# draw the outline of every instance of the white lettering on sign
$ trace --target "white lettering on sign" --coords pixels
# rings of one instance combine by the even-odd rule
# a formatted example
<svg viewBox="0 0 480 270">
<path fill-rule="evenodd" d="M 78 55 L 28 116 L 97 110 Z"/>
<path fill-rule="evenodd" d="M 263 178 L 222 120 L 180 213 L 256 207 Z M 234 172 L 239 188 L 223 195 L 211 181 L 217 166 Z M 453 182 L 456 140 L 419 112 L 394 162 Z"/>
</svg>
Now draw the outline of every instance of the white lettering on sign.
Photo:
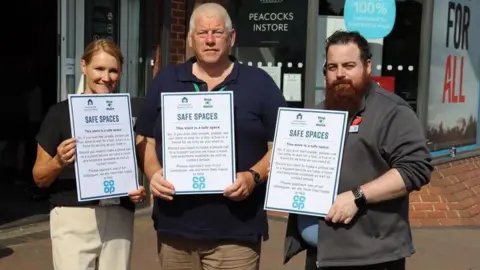
<svg viewBox="0 0 480 270">
<path fill-rule="evenodd" d="M 288 23 L 280 23 L 283 21 L 290 21 L 294 20 L 294 16 L 293 12 L 285 12 L 273 13 L 267 12 L 269 13 L 249 13 L 249 21 L 266 21 L 270 22 L 275 21 L 279 23 L 253 23 L 253 31 L 258 32 L 288 32 Z"/>
<path fill-rule="evenodd" d="M 288 30 L 288 24 L 254 24 L 253 27 L 253 31 L 264 32 L 270 32 L 268 31 L 277 32 L 287 32 Z"/>
<path fill-rule="evenodd" d="M 281 21 L 288 20 L 290 21 L 294 19 L 294 17 L 293 12 L 282 12 L 280 13 L 250 13 L 249 16 L 249 20 L 260 21 Z"/>
</svg>

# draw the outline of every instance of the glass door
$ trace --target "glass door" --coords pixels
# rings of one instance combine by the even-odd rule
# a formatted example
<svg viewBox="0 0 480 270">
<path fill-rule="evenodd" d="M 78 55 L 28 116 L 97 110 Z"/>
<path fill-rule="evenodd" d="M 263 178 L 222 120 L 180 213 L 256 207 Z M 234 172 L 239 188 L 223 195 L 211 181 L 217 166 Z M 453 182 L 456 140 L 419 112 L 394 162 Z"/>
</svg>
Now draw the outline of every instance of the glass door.
<svg viewBox="0 0 480 270">
<path fill-rule="evenodd" d="M 61 101 L 67 99 L 68 95 L 76 92 L 81 75 L 80 65 L 80 61 L 84 48 L 84 32 L 85 0 L 58 0 L 58 17 L 59 21 L 58 28 L 58 37 L 59 49 L 57 74 L 59 73 L 57 87 L 57 101 Z"/>
<path fill-rule="evenodd" d="M 142 73 L 143 63 L 144 59 L 141 55 L 141 51 L 140 42 L 141 44 L 140 25 L 141 4 L 140 0 L 119 0 L 120 7 L 119 34 L 119 38 L 117 42 L 120 46 L 124 55 L 124 64 L 122 74 L 122 76 L 119 87 L 119 92 L 128 93 L 133 97 L 141 97 L 144 90 L 140 91 L 140 86 L 144 84 L 139 81 L 143 78 Z"/>
<path fill-rule="evenodd" d="M 58 101 L 65 100 L 69 94 L 76 93 L 80 84 L 81 74 L 80 63 L 84 48 L 87 44 L 96 39 L 103 38 L 111 39 L 119 45 L 124 55 L 124 60 L 123 72 L 118 91 L 124 93 L 128 92 L 134 97 L 142 96 L 143 90 L 138 89 L 144 84 L 140 80 L 142 76 L 143 59 L 141 55 L 140 33 L 140 24 L 141 4 L 140 0 L 57 0 L 59 4 L 58 16 L 59 24 L 58 30 L 59 44 L 58 69 Z"/>
<path fill-rule="evenodd" d="M 138 92 L 140 73 L 138 68 L 142 66 L 143 60 L 140 56 L 140 20 L 141 4 L 140 0 L 84 0 L 85 9 L 84 22 L 85 27 L 84 32 L 85 33 L 84 46 L 96 39 L 105 38 L 113 40 L 121 49 L 124 56 L 124 63 L 120 83 L 117 91 L 123 93 L 129 93 L 134 97 L 139 96 Z"/>
</svg>

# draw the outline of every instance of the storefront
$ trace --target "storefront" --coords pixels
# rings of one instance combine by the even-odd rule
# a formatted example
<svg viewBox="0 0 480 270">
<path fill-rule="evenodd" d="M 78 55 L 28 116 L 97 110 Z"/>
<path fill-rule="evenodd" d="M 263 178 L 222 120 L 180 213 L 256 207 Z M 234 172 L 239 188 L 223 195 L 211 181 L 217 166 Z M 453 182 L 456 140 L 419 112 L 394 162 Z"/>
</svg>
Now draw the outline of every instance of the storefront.
<svg viewBox="0 0 480 270">
<path fill-rule="evenodd" d="M 425 128 L 435 167 L 431 183 L 420 191 L 411 194 L 411 223 L 415 226 L 431 226 L 480 225 L 480 165 L 478 161 L 479 131 L 477 124 L 479 113 L 479 88 L 480 30 L 476 27 L 480 21 L 480 15 L 474 12 L 480 8 L 480 2 L 464 0 L 396 0 L 396 15 L 392 30 L 385 38 L 369 39 L 373 53 L 374 79 L 409 102 L 418 115 Z M 322 70 L 325 38 L 336 29 L 345 28 L 344 13 L 345 0 L 222 0 L 212 1 L 190 0 L 173 0 L 168 2 L 171 17 L 166 21 L 170 31 L 168 50 L 162 49 L 163 55 L 170 55 L 169 63 L 183 62 L 191 54 L 185 44 L 189 17 L 196 4 L 207 2 L 218 2 L 228 9 L 238 34 L 237 43 L 232 52 L 242 63 L 260 67 L 270 73 L 281 89 L 291 107 L 310 107 L 321 101 L 323 94 L 323 81 Z"/>
<path fill-rule="evenodd" d="M 85 45 L 92 40 L 101 37 L 111 38 L 120 45 L 126 59 L 119 90 L 141 99 L 145 94 L 153 76 L 165 65 L 182 62 L 191 55 L 186 42 L 189 18 L 196 5 L 205 2 L 216 2 L 225 6 L 230 14 L 238 34 L 237 43 L 232 52 L 244 64 L 257 66 L 267 71 L 279 86 L 291 107 L 311 107 L 322 100 L 324 86 L 322 72 L 325 38 L 336 29 L 345 28 L 344 13 L 345 0 L 93 0 L 60 0 L 39 5 L 36 1 L 30 0 L 26 3 L 18 2 L 17 9 L 22 10 L 25 5 L 31 6 L 30 27 L 21 33 L 5 26 L 4 32 L 19 42 L 12 43 L 6 63 L 18 63 L 18 67 L 6 69 L 14 75 L 20 74 L 33 63 L 37 85 L 42 89 L 39 98 L 30 98 L 39 106 L 30 106 L 29 112 L 38 123 L 50 105 L 66 98 L 69 93 L 75 93 L 80 77 L 80 58 Z M 480 225 L 480 164 L 478 160 L 480 133 L 477 123 L 479 116 L 480 36 L 476 25 L 480 24 L 480 16 L 476 12 L 480 7 L 480 2 L 465 0 L 397 0 L 395 21 L 391 32 L 384 38 L 370 40 L 374 58 L 374 79 L 409 102 L 418 115 L 425 128 L 435 165 L 431 184 L 411 195 L 411 221 L 414 226 Z M 31 185 L 31 167 L 35 152 L 33 133 L 23 141 L 17 141 L 18 120 L 12 120 L 0 137 L 0 184 L 11 185 L 10 167 L 18 166 L 23 173 L 24 184 Z M 0 229 L 2 224 L 47 211 L 47 206 L 29 198 L 28 203 L 20 202 L 15 210 L 5 204 L 0 205 L 4 218 L 0 223 Z M 2 98 L 2 113 L 10 116 L 22 108 L 23 94 L 13 97 L 8 93 L 8 98 Z M 13 202 L 21 197 L 8 186 L 6 199 Z"/>
<path fill-rule="evenodd" d="M 49 211 L 48 189 L 39 189 L 34 185 L 31 173 L 36 154 L 36 145 L 35 136 L 44 117 L 50 106 L 59 101 L 66 99 L 68 95 L 76 92 L 81 77 L 80 60 L 86 45 L 94 39 L 107 38 L 114 40 L 121 47 L 125 60 L 118 92 L 129 92 L 135 99 L 131 108 L 139 107 L 152 76 L 156 50 L 161 41 L 162 0 L 69 0 L 43 1 L 27 0 L 13 2 L 9 12 L 15 14 L 22 14 L 23 21 L 21 30 L 12 28 L 12 24 L 2 24 L 2 34 L 15 41 L 6 43 L 7 48 L 2 71 L 3 76 L 14 82 L 16 86 L 2 91 L 0 110 L 7 120 L 2 123 L 2 131 L 0 135 L 0 195 L 3 199 L 0 205 L 0 229 L 21 224 L 45 219 Z"/>
</svg>

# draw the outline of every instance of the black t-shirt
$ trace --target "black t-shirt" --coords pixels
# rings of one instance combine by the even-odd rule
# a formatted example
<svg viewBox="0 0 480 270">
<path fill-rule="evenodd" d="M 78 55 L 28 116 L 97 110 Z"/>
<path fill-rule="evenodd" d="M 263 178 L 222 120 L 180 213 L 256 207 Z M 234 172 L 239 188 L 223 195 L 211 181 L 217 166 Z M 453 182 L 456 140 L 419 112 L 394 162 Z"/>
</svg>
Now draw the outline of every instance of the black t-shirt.
<svg viewBox="0 0 480 270">
<path fill-rule="evenodd" d="M 57 147 L 65 140 L 72 137 L 71 132 L 68 99 L 53 105 L 49 110 L 43 121 L 39 132 L 36 137 L 38 143 L 50 156 L 54 157 L 57 151 Z M 83 206 L 98 205 L 99 201 L 78 202 L 77 196 L 76 181 L 74 165 L 71 164 L 66 166 L 49 188 L 50 189 L 52 206 Z M 130 210 L 134 210 L 134 204 L 126 197 L 121 198 L 121 199 L 121 205 Z M 139 100 L 132 99 L 132 115 L 135 117 L 139 108 Z"/>
</svg>

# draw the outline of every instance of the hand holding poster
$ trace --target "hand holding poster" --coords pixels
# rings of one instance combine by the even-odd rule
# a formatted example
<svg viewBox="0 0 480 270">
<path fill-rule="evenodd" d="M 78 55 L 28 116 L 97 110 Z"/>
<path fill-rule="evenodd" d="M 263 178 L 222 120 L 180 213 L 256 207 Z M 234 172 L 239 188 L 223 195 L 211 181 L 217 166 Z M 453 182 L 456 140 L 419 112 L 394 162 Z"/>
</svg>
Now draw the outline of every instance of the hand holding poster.
<svg viewBox="0 0 480 270">
<path fill-rule="evenodd" d="M 336 111 L 280 108 L 277 121 L 269 179 L 267 183 L 267 192 L 265 202 L 265 210 L 270 210 L 322 217 L 326 216 L 336 198 L 343 154 L 343 148 L 345 139 L 348 113 Z"/>
<path fill-rule="evenodd" d="M 213 92 L 196 92 L 162 93 L 161 97 L 162 123 L 162 145 L 163 151 L 162 164 L 165 178 L 175 186 L 175 194 L 202 194 L 223 193 L 224 189 L 235 181 L 236 176 L 235 165 L 233 98 L 233 91 L 217 91 Z"/>
<path fill-rule="evenodd" d="M 75 169 L 77 185 L 78 201 L 85 201 L 96 200 L 126 196 L 128 192 L 138 189 L 136 156 L 135 154 L 130 99 L 130 94 L 110 94 L 106 95 L 96 94 L 76 94 L 68 95 L 72 136 L 77 139 L 75 165 Z"/>
</svg>

